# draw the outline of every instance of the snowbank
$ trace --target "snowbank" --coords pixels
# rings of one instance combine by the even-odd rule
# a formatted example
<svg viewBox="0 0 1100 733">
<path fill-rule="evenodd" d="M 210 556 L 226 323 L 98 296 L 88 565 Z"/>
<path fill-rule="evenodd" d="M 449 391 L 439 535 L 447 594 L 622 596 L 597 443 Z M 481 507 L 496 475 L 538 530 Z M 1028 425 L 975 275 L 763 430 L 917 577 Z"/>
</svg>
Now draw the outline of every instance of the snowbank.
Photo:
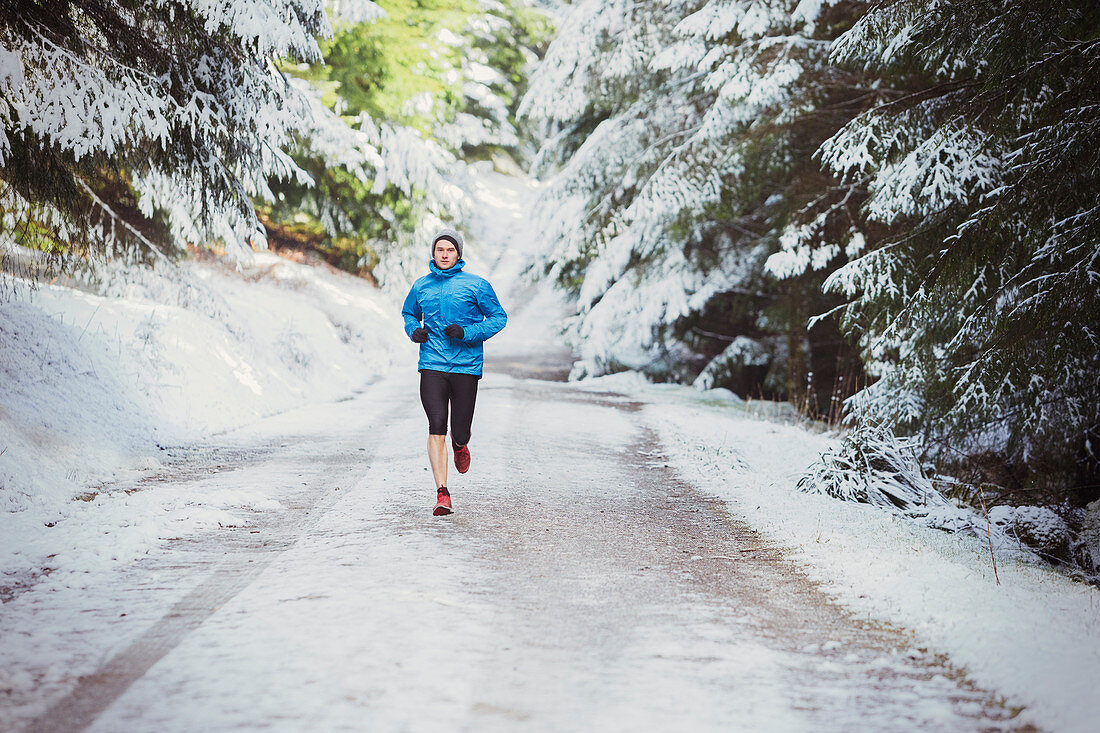
<svg viewBox="0 0 1100 733">
<path fill-rule="evenodd" d="M 110 484 L 162 468 L 163 449 L 215 434 L 307 403 L 339 399 L 366 385 L 397 361 L 414 361 L 413 347 L 404 336 L 397 306 L 363 280 L 326 268 L 298 264 L 261 252 L 237 270 L 221 262 L 184 261 L 177 266 L 119 271 L 103 295 L 52 285 L 35 286 L 4 276 L 2 292 L 18 294 L 0 303 L 0 533 L 0 574 L 34 573 L 67 561 L 58 548 L 80 547 L 85 531 L 117 532 L 116 542 L 99 543 L 108 554 L 123 559 L 156 539 L 157 526 L 134 527 L 137 516 L 146 523 L 150 514 L 128 505 L 141 499 L 110 494 Z"/>
<path fill-rule="evenodd" d="M 1095 693 L 1095 683 L 1100 677 L 1100 592 L 1018 551 L 998 550 L 999 586 L 994 576 L 988 547 L 976 538 L 923 527 L 872 507 L 796 491 L 797 480 L 822 451 L 837 444 L 834 438 L 799 425 L 759 419 L 753 408 L 688 388 L 648 384 L 634 376 L 620 375 L 587 382 L 592 389 L 616 389 L 648 402 L 644 417 L 663 436 L 672 466 L 702 491 L 725 499 L 754 526 L 791 549 L 789 558 L 840 602 L 857 613 L 910 628 L 931 651 L 947 654 L 974 682 L 1008 696 L 1009 702 L 1027 705 L 1022 717 L 1050 730 L 1091 732 L 1100 716 L 1100 698 Z"/>
</svg>

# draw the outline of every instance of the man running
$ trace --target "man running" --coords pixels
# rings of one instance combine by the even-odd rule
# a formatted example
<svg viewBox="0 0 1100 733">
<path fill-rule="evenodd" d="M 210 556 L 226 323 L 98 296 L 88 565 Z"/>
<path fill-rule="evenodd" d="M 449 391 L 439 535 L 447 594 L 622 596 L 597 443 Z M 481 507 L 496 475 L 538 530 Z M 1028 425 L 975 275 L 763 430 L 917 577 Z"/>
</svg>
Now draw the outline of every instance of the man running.
<svg viewBox="0 0 1100 733">
<path fill-rule="evenodd" d="M 405 300 L 402 311 L 407 335 L 420 346 L 418 369 L 421 375 L 420 396 L 429 424 L 427 450 L 437 491 L 437 501 L 433 514 L 437 516 L 450 514 L 453 510 L 447 483 L 447 453 L 445 441 L 449 409 L 451 437 L 456 469 L 461 473 L 468 471 L 471 459 L 469 443 L 478 382 L 482 375 L 484 341 L 502 330 L 507 323 L 507 316 L 489 282 L 483 278 L 463 271 L 465 263 L 462 257 L 463 239 L 460 232 L 445 228 L 432 239 L 432 258 L 429 262 L 430 272 L 415 282 Z"/>
</svg>

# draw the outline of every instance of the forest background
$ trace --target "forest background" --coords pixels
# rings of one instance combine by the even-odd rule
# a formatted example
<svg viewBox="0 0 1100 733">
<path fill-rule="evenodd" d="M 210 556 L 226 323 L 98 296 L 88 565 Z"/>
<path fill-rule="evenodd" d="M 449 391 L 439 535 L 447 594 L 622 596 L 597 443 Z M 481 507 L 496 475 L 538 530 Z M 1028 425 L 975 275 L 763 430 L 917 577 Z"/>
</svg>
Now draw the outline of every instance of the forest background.
<svg viewBox="0 0 1100 733">
<path fill-rule="evenodd" d="M 463 185 L 463 167 L 477 160 L 544 179 L 530 274 L 565 289 L 576 308 L 563 333 L 577 354 L 574 379 L 626 370 L 791 403 L 808 418 L 848 427 L 843 445 L 818 464 L 806 488 L 906 509 L 940 495 L 969 505 L 1041 506 L 1044 520 L 1014 528 L 1051 559 L 1097 569 L 1086 536 L 1100 526 L 1100 359 L 1098 353 L 1100 254 L 1100 9 L 1091 1 L 610 0 L 569 3 L 481 0 L 458 1 L 29 2 L 8 0 L 0 17 L 0 225 L 2 268 L 17 275 L 104 287 L 117 261 L 154 266 L 160 259 L 237 254 L 260 247 L 324 261 L 398 291 L 422 265 L 424 237 L 442 223 L 462 222 L 476 204 Z"/>
</svg>

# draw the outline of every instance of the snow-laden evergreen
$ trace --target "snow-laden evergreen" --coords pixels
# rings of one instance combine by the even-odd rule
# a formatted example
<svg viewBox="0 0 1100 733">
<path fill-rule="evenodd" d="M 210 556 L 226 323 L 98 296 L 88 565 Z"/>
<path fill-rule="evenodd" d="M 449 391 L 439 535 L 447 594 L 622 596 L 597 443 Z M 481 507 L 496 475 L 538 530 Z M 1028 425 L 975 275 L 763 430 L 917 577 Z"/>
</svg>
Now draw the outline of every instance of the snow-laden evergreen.
<svg viewBox="0 0 1100 733">
<path fill-rule="evenodd" d="M 393 30 L 372 36 L 369 28 L 389 17 L 381 5 L 365 0 L 240 0 L 195 2 L 59 4 L 53 13 L 15 15 L 0 24 L 0 158 L 5 238 L 59 254 L 85 256 L 138 251 L 158 258 L 168 246 L 217 245 L 239 254 L 264 245 L 271 229 L 300 214 L 320 224 L 325 237 L 356 242 L 342 246 L 361 255 L 358 269 L 399 286 L 407 277 L 405 245 L 445 222 L 462 221 L 468 202 L 461 190 L 463 154 L 476 147 L 515 149 L 520 145 L 512 114 L 524 82 L 518 66 L 534 58 L 524 46 L 539 23 L 524 1 L 483 2 L 453 10 L 395 3 L 388 6 L 397 13 L 420 13 L 416 25 L 403 25 L 398 37 L 434 65 L 402 72 L 420 76 L 427 91 L 402 100 L 401 81 L 390 95 L 399 108 L 348 109 L 347 90 L 379 90 L 393 72 L 384 45 L 364 57 L 343 57 L 342 77 L 327 80 L 323 57 L 337 40 L 392 42 Z M 442 28 L 431 37 L 417 38 L 433 26 Z M 357 270 L 354 259 L 341 265 Z"/>
<path fill-rule="evenodd" d="M 728 343 L 755 342 L 754 349 L 770 367 L 769 384 L 786 394 L 802 391 L 807 361 L 803 317 L 767 310 L 780 296 L 768 282 L 762 266 L 787 228 L 806 218 L 801 208 L 810 202 L 803 177 L 814 143 L 835 131 L 833 119 L 805 124 L 825 101 L 836 102 L 832 81 L 821 71 L 828 61 L 830 26 L 818 26 L 832 2 L 685 1 L 626 3 L 581 2 L 568 16 L 533 80 L 521 112 L 542 122 L 547 139 L 538 161 L 543 171 L 562 165 L 547 187 L 540 210 L 548 244 L 540 268 L 576 295 L 579 314 L 568 330 L 581 358 L 575 374 L 598 374 L 626 367 L 663 375 L 698 372 L 709 360 L 708 376 L 734 367 L 729 349 L 700 338 L 697 326 L 708 310 L 737 309 L 742 324 L 726 324 L 719 335 Z M 843 207 L 818 215 L 815 234 L 819 240 Z"/>
<path fill-rule="evenodd" d="M 544 29 L 545 19 L 524 0 L 486 1 L 456 8 L 407 2 L 387 3 L 388 13 L 357 23 L 338 23 L 335 36 L 323 44 L 327 64 L 295 67 L 289 71 L 301 77 L 292 81 L 310 101 L 289 152 L 313 180 L 274 182 L 275 196 L 258 196 L 261 214 L 276 246 L 313 249 L 337 266 L 371 276 L 386 288 L 404 289 L 423 269 L 422 242 L 443 224 L 455 225 L 469 218 L 473 203 L 463 190 L 467 183 L 466 160 L 505 150 L 517 156 L 521 139 L 514 123 L 514 110 L 525 84 L 524 69 L 534 55 L 524 44 L 534 44 Z"/>
<path fill-rule="evenodd" d="M 962 2 L 913 2 L 877 4 L 837 41 L 830 58 L 838 64 L 861 67 L 883 76 L 879 105 L 854 119 L 821 147 L 820 160 L 836 174 L 867 187 L 866 217 L 893 227 L 895 234 L 830 275 L 825 286 L 849 300 L 844 323 L 861 337 L 867 366 L 879 380 L 849 402 L 860 420 L 885 421 L 903 431 L 921 433 L 927 449 L 943 461 L 989 455 L 1017 469 L 978 469 L 975 480 L 1055 489 L 1088 483 L 1089 466 L 1096 466 L 1095 440 L 1100 434 L 1100 206 L 1100 117 L 1096 114 L 1100 74 L 1100 46 L 1094 37 L 1100 11 L 1094 2 L 1074 2 L 1039 8 L 1028 2 L 1005 2 L 988 6 Z"/>
<path fill-rule="evenodd" d="M 469 209 L 469 197 L 460 185 L 462 165 L 455 155 L 436 140 L 409 126 L 389 121 L 376 121 L 364 112 L 352 119 L 342 117 L 323 103 L 318 89 L 304 80 L 295 79 L 291 82 L 310 103 L 296 129 L 294 153 L 313 160 L 315 167 L 326 171 L 337 167 L 363 185 L 371 200 L 388 200 L 396 196 L 412 205 L 412 229 L 396 226 L 389 230 L 390 240 L 375 242 L 383 256 L 373 274 L 380 283 L 400 289 L 408 282 L 413 265 L 410 250 L 418 237 L 430 236 L 426 231 L 437 228 L 445 221 L 461 220 Z M 297 201 L 297 207 L 316 216 L 331 237 L 354 231 L 353 217 L 362 216 L 362 201 L 349 197 L 334 196 L 330 190 L 306 183 L 300 189 L 302 198 Z M 264 196 L 270 202 L 275 196 Z"/>
<path fill-rule="evenodd" d="M 332 33 L 322 0 L 194 0 L 190 2 L 58 3 L 46 13 L 13 13 L 0 27 L 3 71 L 0 75 L 0 163 L 4 170 L 3 207 L 10 214 L 3 228 L 6 234 L 33 221 L 55 224 L 54 236 L 70 248 L 94 250 L 122 239 L 150 243 L 113 209 L 104 190 L 114 187 L 106 170 L 119 171 L 146 195 L 145 209 L 171 207 L 173 224 L 187 222 L 190 230 L 221 238 L 230 248 L 264 241 L 248 197 L 265 191 L 267 177 L 305 175 L 284 152 L 304 105 L 272 63 L 284 59 L 320 61 L 317 37 Z"/>
<path fill-rule="evenodd" d="M 1021 0 L 993 4 L 910 0 L 876 3 L 675 0 L 668 2 L 579 2 L 572 7 L 533 81 L 522 111 L 542 124 L 546 138 L 536 169 L 548 179 L 539 209 L 546 247 L 536 266 L 575 296 L 577 313 L 567 330 L 580 355 L 575 376 L 629 369 L 796 400 L 825 414 L 819 379 L 835 354 L 834 406 L 846 395 L 849 417 L 918 437 L 924 455 L 974 481 L 1095 497 L 1096 441 L 1100 433 L 1100 302 L 1096 299 L 1100 233 L 1100 118 L 1095 114 L 1100 48 L 1094 39 L 1100 6 L 1080 1 L 1043 9 Z M 861 364 L 845 378 L 843 339 L 834 330 L 838 322 L 859 348 Z"/>
</svg>

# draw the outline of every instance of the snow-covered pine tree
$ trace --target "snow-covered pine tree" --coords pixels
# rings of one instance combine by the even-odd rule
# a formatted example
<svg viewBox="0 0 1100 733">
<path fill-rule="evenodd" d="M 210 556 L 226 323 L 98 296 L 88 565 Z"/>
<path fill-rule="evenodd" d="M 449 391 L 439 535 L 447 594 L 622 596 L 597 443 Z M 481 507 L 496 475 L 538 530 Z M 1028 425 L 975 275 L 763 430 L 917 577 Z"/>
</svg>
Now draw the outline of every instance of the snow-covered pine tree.
<svg viewBox="0 0 1100 733">
<path fill-rule="evenodd" d="M 920 435 L 934 458 L 973 470 L 973 478 L 1015 488 L 1064 490 L 1078 487 L 1077 500 L 1098 498 L 1096 441 L 1100 436 L 1100 30 L 1100 5 L 1090 0 L 1050 2 L 1030 0 L 895 0 L 879 2 L 835 44 L 834 61 L 884 76 L 878 105 L 851 122 L 821 148 L 823 162 L 849 182 L 867 181 L 870 197 L 864 206 L 868 218 L 901 230 L 831 275 L 826 287 L 851 299 L 843 314 L 846 327 L 861 337 L 866 363 L 880 380 L 850 402 L 859 421 L 887 421 L 902 432 Z"/>
<path fill-rule="evenodd" d="M 321 55 L 315 38 L 331 33 L 323 0 L 238 0 L 216 3 L 126 0 L 53 0 L 6 3 L 0 18 L 0 198 L 3 238 L 59 252 L 103 253 L 117 246 L 142 252 L 155 247 L 149 235 L 154 228 L 200 242 L 219 237 L 230 247 L 263 241 L 249 197 L 268 194 L 268 176 L 306 176 L 282 150 L 305 104 L 272 65 L 281 58 L 315 62 Z M 156 210 L 168 210 L 167 221 L 153 222 Z"/>
<path fill-rule="evenodd" d="M 581 2 L 570 12 L 534 78 L 521 111 L 542 122 L 547 139 L 538 161 L 544 168 L 561 165 L 542 198 L 543 228 L 549 245 L 540 265 L 576 297 L 579 314 L 569 329 L 582 358 L 576 373 L 597 374 L 629 366 L 665 377 L 699 376 L 700 383 L 794 398 L 802 396 L 812 372 L 829 373 L 846 350 L 843 340 L 828 324 L 807 335 L 805 321 L 816 309 L 829 307 L 818 291 L 822 277 L 803 266 L 796 279 L 780 284 L 763 269 L 766 258 L 794 233 L 823 245 L 814 249 L 822 265 L 844 255 L 844 247 L 864 235 L 857 216 L 860 192 L 822 174 L 811 158 L 818 145 L 865 107 L 866 94 L 859 71 L 840 71 L 827 62 L 832 39 L 858 17 L 859 4 L 752 0 L 677 0 L 670 2 Z"/>
</svg>

